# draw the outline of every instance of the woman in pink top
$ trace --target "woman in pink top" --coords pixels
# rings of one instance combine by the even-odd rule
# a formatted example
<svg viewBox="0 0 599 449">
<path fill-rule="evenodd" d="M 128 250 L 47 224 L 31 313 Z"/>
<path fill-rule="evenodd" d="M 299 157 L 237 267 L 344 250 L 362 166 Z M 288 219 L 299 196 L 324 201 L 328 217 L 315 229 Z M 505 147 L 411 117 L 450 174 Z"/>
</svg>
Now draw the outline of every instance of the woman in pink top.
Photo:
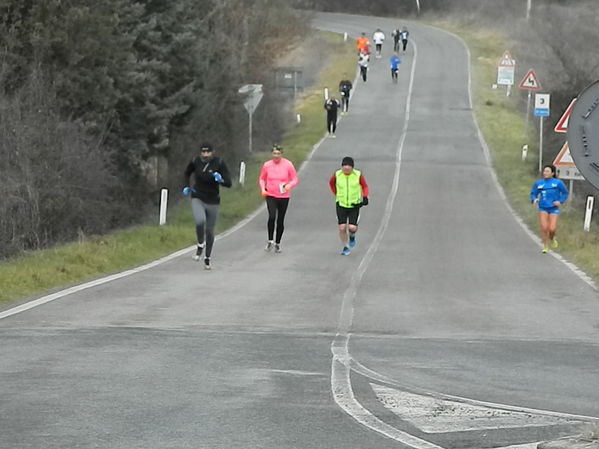
<svg viewBox="0 0 599 449">
<path fill-rule="evenodd" d="M 264 163 L 258 181 L 261 191 L 261 195 L 265 197 L 268 211 L 268 220 L 267 224 L 268 238 L 267 244 L 264 250 L 269 251 L 274 247 L 276 253 L 281 253 L 281 246 L 280 244 L 284 229 L 284 220 L 289 201 L 291 189 L 297 185 L 298 181 L 296 170 L 290 161 L 282 157 L 282 147 L 274 145 L 272 149 L 272 159 Z M 275 222 L 276 224 L 276 239 L 275 236 Z"/>
</svg>

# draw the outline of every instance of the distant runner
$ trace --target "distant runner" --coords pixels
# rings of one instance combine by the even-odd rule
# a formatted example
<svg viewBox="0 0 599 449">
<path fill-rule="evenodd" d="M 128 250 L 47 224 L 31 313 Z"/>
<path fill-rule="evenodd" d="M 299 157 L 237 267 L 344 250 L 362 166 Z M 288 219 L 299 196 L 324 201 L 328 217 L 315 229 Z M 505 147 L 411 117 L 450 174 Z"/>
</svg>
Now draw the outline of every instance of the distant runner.
<svg viewBox="0 0 599 449">
<path fill-rule="evenodd" d="M 356 40 L 356 49 L 357 47 L 358 54 L 363 53 L 369 54 L 370 52 L 370 41 L 366 37 L 364 32 L 362 32 L 360 37 Z"/>
<path fill-rule="evenodd" d="M 382 46 L 385 39 L 385 35 L 384 34 L 381 30 L 382 29 L 378 28 L 373 35 L 373 40 L 375 44 L 376 52 L 376 58 L 380 58 L 381 56 Z"/>
<path fill-rule="evenodd" d="M 369 61 L 370 56 L 366 53 L 360 53 L 359 59 L 358 62 L 359 67 L 361 76 L 364 82 L 366 82 L 367 78 L 367 74 Z"/>
<path fill-rule="evenodd" d="M 396 55 L 395 55 L 390 58 L 390 65 L 392 80 L 395 83 L 399 82 L 398 81 L 398 73 L 399 65 L 401 62 L 400 58 Z"/>
<path fill-rule="evenodd" d="M 341 97 L 342 115 L 347 114 L 349 110 L 349 105 L 350 93 L 353 86 L 351 80 L 345 79 L 340 81 L 339 85 L 339 89 Z"/>
<path fill-rule="evenodd" d="M 334 138 L 336 137 L 335 132 L 336 132 L 337 114 L 338 111 L 341 106 L 338 100 L 332 95 L 328 100 L 325 101 L 324 108 L 327 112 L 327 130 L 329 137 Z"/>
<path fill-rule="evenodd" d="M 354 161 L 352 157 L 346 156 L 341 162 L 342 167 L 333 174 L 329 180 L 329 186 L 336 199 L 336 210 L 338 221 L 339 236 L 343 246 L 340 254 L 346 256 L 350 254 L 350 249 L 356 245 L 356 234 L 358 229 L 359 213 L 362 206 L 368 205 L 368 198 L 369 190 L 368 185 L 364 177 L 359 170 L 354 169 Z"/>
<path fill-rule="evenodd" d="M 409 33 L 406 27 L 404 26 L 400 34 L 403 47 L 403 53 L 404 51 L 405 53 L 408 42 L 408 39 Z"/>
<path fill-rule="evenodd" d="M 401 35 L 400 37 L 400 32 L 399 28 L 397 28 L 392 31 L 392 35 L 394 42 L 394 51 L 396 54 L 399 50 L 400 44 Z"/>
<path fill-rule="evenodd" d="M 553 248 L 558 248 L 558 243 L 555 237 L 560 210 L 561 205 L 568 199 L 569 193 L 565 185 L 561 180 L 556 178 L 556 169 L 554 165 L 548 164 L 544 166 L 542 174 L 543 178 L 536 181 L 533 185 L 530 194 L 530 199 L 533 204 L 537 205 L 538 209 L 541 237 L 543 244 L 542 252 L 547 253 L 550 240 Z"/>
</svg>

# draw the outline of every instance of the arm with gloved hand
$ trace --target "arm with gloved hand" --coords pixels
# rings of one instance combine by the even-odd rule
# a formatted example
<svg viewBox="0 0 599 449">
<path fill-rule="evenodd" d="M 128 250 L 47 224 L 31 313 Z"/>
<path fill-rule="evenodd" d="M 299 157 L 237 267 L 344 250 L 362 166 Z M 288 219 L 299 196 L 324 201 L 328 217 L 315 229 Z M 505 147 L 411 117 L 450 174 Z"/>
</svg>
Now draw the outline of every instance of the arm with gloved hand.
<svg viewBox="0 0 599 449">
<path fill-rule="evenodd" d="M 360 175 L 359 181 L 362 191 L 362 206 L 367 206 L 369 203 L 369 198 L 368 200 L 369 192 L 369 187 L 363 175 L 361 173 Z"/>
<path fill-rule="evenodd" d="M 219 184 L 225 187 L 231 187 L 232 183 L 229 171 L 225 163 L 221 159 L 219 166 L 219 168 L 212 173 L 213 179 Z"/>
<path fill-rule="evenodd" d="M 185 170 L 184 175 L 184 181 L 183 186 L 182 193 L 184 196 L 188 196 L 191 192 L 192 189 L 189 186 L 189 182 L 191 174 L 195 171 L 195 166 L 193 160 L 189 162 L 189 163 Z"/>
</svg>

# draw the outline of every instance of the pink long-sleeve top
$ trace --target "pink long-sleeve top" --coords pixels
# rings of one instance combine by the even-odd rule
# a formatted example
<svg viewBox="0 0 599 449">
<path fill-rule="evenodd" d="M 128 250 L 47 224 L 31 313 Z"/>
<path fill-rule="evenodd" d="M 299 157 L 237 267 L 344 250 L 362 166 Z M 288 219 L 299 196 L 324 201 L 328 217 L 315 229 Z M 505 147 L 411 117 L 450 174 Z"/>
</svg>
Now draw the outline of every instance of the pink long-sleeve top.
<svg viewBox="0 0 599 449">
<path fill-rule="evenodd" d="M 298 184 L 298 180 L 296 171 L 292 163 L 288 159 L 282 158 L 277 162 L 270 160 L 263 164 L 258 181 L 259 185 L 262 190 L 266 190 L 268 195 L 277 198 L 290 198 L 290 190 Z M 284 185 L 287 185 L 289 191 L 282 191 Z"/>
</svg>

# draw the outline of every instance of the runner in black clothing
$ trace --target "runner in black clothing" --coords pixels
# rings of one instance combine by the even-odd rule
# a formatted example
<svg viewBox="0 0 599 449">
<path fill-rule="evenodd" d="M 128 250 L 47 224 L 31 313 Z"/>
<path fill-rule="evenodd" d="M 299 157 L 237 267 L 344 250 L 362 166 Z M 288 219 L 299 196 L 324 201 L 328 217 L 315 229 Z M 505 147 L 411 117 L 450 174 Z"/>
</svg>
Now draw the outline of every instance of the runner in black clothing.
<svg viewBox="0 0 599 449">
<path fill-rule="evenodd" d="M 341 105 L 337 99 L 333 95 L 325 102 L 324 107 L 327 112 L 327 130 L 330 137 L 335 138 L 336 125 L 337 119 L 337 112 Z"/>
<path fill-rule="evenodd" d="M 220 201 L 220 186 L 231 187 L 232 184 L 228 168 L 223 160 L 213 155 L 213 147 L 209 144 L 202 144 L 200 149 L 201 155 L 194 157 L 185 170 L 183 194 L 187 197 L 191 192 L 191 199 L 192 211 L 196 225 L 197 249 L 193 259 L 199 261 L 205 247 L 204 266 L 207 270 L 211 269 L 210 260 L 214 239 L 214 232 Z M 189 178 L 192 173 L 195 179 L 192 190 L 189 186 Z"/>
<path fill-rule="evenodd" d="M 341 96 L 342 115 L 347 113 L 349 109 L 350 92 L 353 86 L 350 80 L 346 79 L 339 82 L 339 89 Z"/>
<path fill-rule="evenodd" d="M 392 36 L 394 40 L 394 51 L 395 53 L 399 52 L 400 45 L 400 41 L 401 35 L 400 37 L 400 32 L 399 28 L 397 28 L 392 32 Z"/>
</svg>

